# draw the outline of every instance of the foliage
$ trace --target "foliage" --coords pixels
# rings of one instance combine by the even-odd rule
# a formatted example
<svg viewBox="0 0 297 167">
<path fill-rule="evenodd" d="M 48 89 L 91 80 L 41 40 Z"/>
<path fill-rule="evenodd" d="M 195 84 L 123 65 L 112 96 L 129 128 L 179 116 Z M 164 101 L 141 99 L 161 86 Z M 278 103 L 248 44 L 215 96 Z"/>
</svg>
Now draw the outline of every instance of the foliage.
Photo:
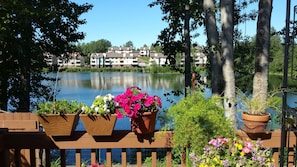
<svg viewBox="0 0 297 167">
<path fill-rule="evenodd" d="M 262 115 L 266 114 L 266 109 L 271 109 L 277 112 L 279 112 L 281 111 L 282 103 L 282 98 L 277 96 L 279 92 L 280 91 L 270 91 L 266 101 L 260 100 L 262 99 L 253 98 L 244 93 L 240 90 L 237 91 L 238 98 L 238 102 L 239 102 L 241 107 L 243 107 L 243 111 L 254 115 Z"/>
<path fill-rule="evenodd" d="M 132 41 L 128 41 L 122 46 L 125 47 L 132 47 L 133 49 L 133 42 Z"/>
<path fill-rule="evenodd" d="M 134 86 L 130 86 L 132 87 L 127 88 L 125 92 L 122 94 L 117 95 L 114 100 L 117 104 L 118 105 L 116 113 L 119 115 L 121 113 L 127 116 L 132 118 L 136 118 L 144 112 L 154 112 L 158 111 L 159 107 L 161 108 L 162 107 L 162 103 L 160 97 L 156 96 L 151 96 L 145 92 L 140 89 L 141 88 Z"/>
<path fill-rule="evenodd" d="M 218 105 L 221 101 L 221 98 L 216 97 L 206 98 L 204 93 L 200 90 L 194 92 L 170 107 L 168 110 L 168 115 L 171 119 L 172 123 L 168 125 L 174 127 L 173 145 L 178 154 L 188 147 L 195 152 L 202 152 L 204 145 L 212 138 L 220 136 L 233 136 L 234 132 L 230 121 L 228 121 L 224 115 L 224 109 Z"/>
<path fill-rule="evenodd" d="M 105 96 L 99 96 L 101 95 L 96 96 L 90 107 L 86 106 L 83 107 L 82 113 L 87 114 L 115 114 L 116 108 L 116 103 L 114 101 L 114 96 L 110 94 L 106 94 Z"/>
<path fill-rule="evenodd" d="M 255 50 L 254 52 L 255 44 L 255 38 L 251 39 L 247 38 L 243 41 L 236 41 L 234 48 L 234 68 L 236 75 L 235 74 L 236 79 L 235 81 L 237 86 L 243 91 L 246 91 L 251 92 L 252 90 L 253 79 L 254 63 L 254 58 Z"/>
<path fill-rule="evenodd" d="M 103 39 L 101 39 L 97 41 L 92 41 L 88 43 L 84 43 L 80 44 L 77 45 L 78 50 L 84 54 L 82 55 L 88 55 L 92 53 L 103 53 L 107 52 L 108 48 L 112 46 L 110 41 Z"/>
<path fill-rule="evenodd" d="M 1 1 L 0 16 L 1 27 L 0 32 L 0 48 L 1 52 L 0 61 L 0 68 L 1 72 L 0 81 L 0 109 L 6 109 L 8 104 L 11 106 L 12 110 L 23 111 L 30 111 L 30 105 L 34 105 L 35 100 L 49 99 L 51 89 L 43 81 L 49 81 L 52 79 L 43 76 L 42 69 L 47 66 L 45 65 L 43 53 L 50 51 L 52 54 L 59 55 L 63 53 L 72 51 L 75 42 L 84 38 L 84 34 L 77 31 L 79 26 L 85 23 L 85 20 L 79 19 L 80 15 L 92 8 L 92 5 L 86 4 L 79 5 L 73 2 L 66 0 L 53 0 L 41 1 L 37 0 L 29 1 L 12 0 L 10 1 Z"/>
<path fill-rule="evenodd" d="M 61 161 L 60 157 L 58 158 L 54 161 L 51 161 L 50 166 L 53 167 L 59 167 L 61 163 Z"/>
<path fill-rule="evenodd" d="M 77 113 L 81 112 L 82 108 L 86 105 L 84 103 L 80 103 L 74 100 L 70 101 L 69 101 L 65 99 L 61 99 L 63 100 L 52 101 L 54 102 L 48 101 L 43 103 L 39 103 L 38 105 L 38 109 L 34 110 L 35 113 L 40 114 L 59 114 L 63 115 L 64 114 Z"/>
<path fill-rule="evenodd" d="M 232 139 L 233 138 L 229 138 L 217 137 L 219 138 L 211 139 L 209 142 L 204 148 L 204 154 L 195 156 L 195 153 L 191 153 L 190 156 L 193 163 L 193 166 L 202 167 L 214 166 L 219 167 L 233 167 L 237 166 L 256 167 L 254 166 L 261 167 L 270 167 L 274 166 L 273 161 L 274 161 L 271 157 L 271 153 L 268 148 L 264 148 L 260 139 L 256 141 L 244 141 L 236 138 Z"/>
</svg>

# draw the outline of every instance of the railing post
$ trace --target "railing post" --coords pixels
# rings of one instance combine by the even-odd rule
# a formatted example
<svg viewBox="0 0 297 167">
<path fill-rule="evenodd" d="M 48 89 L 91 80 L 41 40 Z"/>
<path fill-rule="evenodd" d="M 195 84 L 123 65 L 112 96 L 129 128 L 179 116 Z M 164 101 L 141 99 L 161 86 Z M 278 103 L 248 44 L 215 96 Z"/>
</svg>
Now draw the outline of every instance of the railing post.
<svg viewBox="0 0 297 167">
<path fill-rule="evenodd" d="M 153 148 L 152 151 L 151 155 L 152 159 L 152 167 L 156 167 L 157 165 L 157 153 L 155 148 Z"/>
<path fill-rule="evenodd" d="M 122 148 L 122 153 L 121 151 L 122 158 L 121 163 L 122 161 L 122 167 L 126 167 L 127 165 L 127 155 L 126 148 Z"/>
<path fill-rule="evenodd" d="M 91 149 L 91 164 L 96 163 L 97 163 L 96 156 L 96 149 Z"/>
<path fill-rule="evenodd" d="M 107 167 L 111 167 L 112 165 L 112 155 L 111 150 L 112 149 L 108 148 L 106 150 L 106 163 Z"/>
<path fill-rule="evenodd" d="M 8 129 L 6 128 L 0 128 L 0 162 L 0 166 L 8 166 L 9 162 L 8 164 L 9 156 L 8 158 L 9 153 L 8 149 L 5 149 L 4 147 L 4 143 L 2 142 L 1 141 L 3 141 L 3 136 L 8 133 Z"/>
<path fill-rule="evenodd" d="M 172 151 L 171 153 L 172 149 L 171 148 L 167 148 L 166 155 L 166 167 L 170 167 L 172 166 L 171 162 L 172 164 Z"/>
<path fill-rule="evenodd" d="M 81 161 L 81 149 L 76 149 L 75 160 L 76 158 L 76 167 L 80 167 L 82 162 Z"/>
<path fill-rule="evenodd" d="M 137 167 L 141 167 L 142 165 L 142 155 L 141 148 L 137 148 L 136 158 L 137 160 Z"/>
<path fill-rule="evenodd" d="M 61 149 L 60 151 L 61 163 L 61 167 L 66 167 L 66 150 L 65 149 Z"/>
</svg>

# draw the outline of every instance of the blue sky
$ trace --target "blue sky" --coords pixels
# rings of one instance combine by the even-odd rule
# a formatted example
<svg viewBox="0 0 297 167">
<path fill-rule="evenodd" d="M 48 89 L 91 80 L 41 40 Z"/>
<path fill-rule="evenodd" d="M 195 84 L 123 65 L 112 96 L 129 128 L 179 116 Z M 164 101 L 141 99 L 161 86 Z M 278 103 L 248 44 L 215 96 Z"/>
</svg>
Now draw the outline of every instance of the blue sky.
<svg viewBox="0 0 297 167">
<path fill-rule="evenodd" d="M 151 8 L 147 5 L 154 0 L 72 0 L 78 4 L 89 3 L 94 5 L 93 9 L 87 13 L 82 15 L 82 18 L 86 19 L 87 23 L 84 25 L 80 26 L 79 30 L 85 32 L 86 36 L 84 40 L 79 42 L 87 42 L 96 41 L 100 39 L 105 39 L 111 42 L 112 46 L 122 46 L 128 41 L 132 41 L 136 48 L 142 47 L 145 44 L 150 45 L 156 41 L 160 32 L 163 28 L 167 27 L 167 23 L 161 20 L 162 12 L 158 6 Z M 274 0 L 273 7 L 271 25 L 277 30 L 279 30 L 285 26 L 286 8 L 286 0 Z M 241 29 L 243 33 L 251 36 L 255 35 L 256 27 L 256 21 L 244 23 L 237 27 Z M 200 27 L 201 35 L 192 41 L 201 45 L 205 45 L 206 38 L 203 34 L 204 29 Z M 293 6 L 297 5 L 296 1 L 292 0 L 291 15 L 291 20 L 293 17 Z M 257 9 L 257 3 L 250 8 Z M 246 10 L 247 13 L 250 10 Z"/>
</svg>

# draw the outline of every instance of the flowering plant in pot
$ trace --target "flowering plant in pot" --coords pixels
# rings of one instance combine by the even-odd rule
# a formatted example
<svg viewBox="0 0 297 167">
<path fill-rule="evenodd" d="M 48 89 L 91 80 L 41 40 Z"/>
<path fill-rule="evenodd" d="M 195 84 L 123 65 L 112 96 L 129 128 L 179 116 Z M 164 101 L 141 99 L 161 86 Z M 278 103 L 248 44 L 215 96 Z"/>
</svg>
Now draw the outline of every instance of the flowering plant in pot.
<svg viewBox="0 0 297 167">
<path fill-rule="evenodd" d="M 122 118 L 122 114 L 116 114 L 116 104 L 114 101 L 114 96 L 110 94 L 107 94 L 103 96 L 100 95 L 96 96 L 92 103 L 93 104 L 89 107 L 90 106 L 84 106 L 83 109 L 82 114 L 81 112 L 80 117 L 83 123 L 86 130 L 90 135 L 97 136 L 106 136 L 111 135 L 115 125 L 117 118 Z"/>
<path fill-rule="evenodd" d="M 191 153 L 190 156 L 191 161 L 193 164 L 193 166 L 205 167 L 208 166 L 227 167 L 240 166 L 247 166 L 270 167 L 274 167 L 274 161 L 271 156 L 272 156 L 271 152 L 269 148 L 264 148 L 260 139 L 256 141 L 252 141 L 246 140 L 246 141 L 236 138 L 229 138 L 217 137 L 219 138 L 211 139 L 209 142 L 204 148 L 204 151 L 202 155 L 195 155 L 195 153 Z"/>
<path fill-rule="evenodd" d="M 162 103 L 160 97 L 154 95 L 154 96 L 149 95 L 148 93 L 135 86 L 131 87 L 127 88 L 125 92 L 122 94 L 117 95 L 114 100 L 117 104 L 116 112 L 118 113 L 122 113 L 123 115 L 131 118 L 131 123 L 132 131 L 139 134 L 146 134 L 154 132 L 155 126 L 156 114 L 161 106 L 162 108 Z M 152 120 L 151 124 L 147 123 L 146 120 Z"/>
<path fill-rule="evenodd" d="M 71 134 L 77 126 L 79 118 L 78 114 L 82 111 L 82 107 L 86 104 L 80 103 L 74 100 L 70 101 L 65 99 L 60 99 L 62 100 L 51 101 L 53 102 L 48 101 L 43 103 L 39 103 L 38 105 L 38 109 L 33 111 L 38 115 L 38 119 L 45 131 L 47 135 L 52 136 L 66 136 L 71 135 Z"/>
</svg>

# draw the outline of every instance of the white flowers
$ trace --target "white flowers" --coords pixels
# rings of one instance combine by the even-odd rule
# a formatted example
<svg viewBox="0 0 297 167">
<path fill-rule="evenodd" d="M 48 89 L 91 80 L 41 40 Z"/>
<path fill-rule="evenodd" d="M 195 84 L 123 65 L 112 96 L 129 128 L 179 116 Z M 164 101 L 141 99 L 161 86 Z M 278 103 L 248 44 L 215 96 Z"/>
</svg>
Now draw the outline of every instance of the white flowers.
<svg viewBox="0 0 297 167">
<path fill-rule="evenodd" d="M 115 112 L 115 104 L 113 100 L 114 98 L 114 96 L 110 94 L 106 94 L 105 96 L 101 96 L 101 95 L 96 96 L 92 104 L 89 108 L 90 109 L 85 110 L 85 113 L 90 114 L 114 114 Z"/>
</svg>

